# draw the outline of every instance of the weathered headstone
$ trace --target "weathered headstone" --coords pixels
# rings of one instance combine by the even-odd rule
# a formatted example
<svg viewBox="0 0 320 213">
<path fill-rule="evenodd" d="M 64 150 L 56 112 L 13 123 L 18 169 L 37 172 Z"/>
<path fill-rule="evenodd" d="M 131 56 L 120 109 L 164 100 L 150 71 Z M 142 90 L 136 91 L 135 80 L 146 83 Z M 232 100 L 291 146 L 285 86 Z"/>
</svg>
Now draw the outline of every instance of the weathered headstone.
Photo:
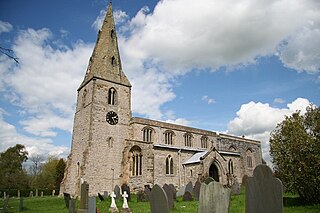
<svg viewBox="0 0 320 213">
<path fill-rule="evenodd" d="M 193 191 L 193 185 L 191 181 L 186 185 L 185 191 L 189 191 L 192 195 Z"/>
<path fill-rule="evenodd" d="M 248 176 L 246 175 L 245 174 L 242 178 L 242 183 L 241 184 L 242 186 L 246 186 L 247 184 Z"/>
<path fill-rule="evenodd" d="M 78 213 L 88 213 L 88 200 L 89 184 L 85 181 L 81 184 L 80 191 L 80 201 L 79 208 L 77 212 Z"/>
<path fill-rule="evenodd" d="M 171 188 L 168 184 L 164 184 L 163 188 L 167 196 L 168 203 L 169 207 L 169 209 L 172 209 L 174 206 L 174 199 L 173 192 Z"/>
<path fill-rule="evenodd" d="M 201 185 L 199 199 L 198 213 L 218 213 L 229 212 L 231 190 L 230 188 L 226 188 L 221 184 L 217 182 L 213 181 L 208 184 L 202 183 Z"/>
<path fill-rule="evenodd" d="M 45 196 L 44 195 L 44 192 L 42 190 L 41 192 L 41 197 Z"/>
<path fill-rule="evenodd" d="M 279 179 L 275 178 L 271 169 L 267 165 L 261 164 L 255 168 L 253 173 L 253 177 L 248 177 L 246 188 L 246 213 L 256 213 L 254 212 L 265 213 L 269 212 L 278 213 L 283 213 L 283 190 L 282 183 Z"/>
<path fill-rule="evenodd" d="M 33 197 L 33 191 L 30 191 L 29 196 L 29 197 Z"/>
<path fill-rule="evenodd" d="M 116 195 L 113 191 L 110 196 L 111 198 L 111 204 L 109 210 L 109 212 L 114 213 L 115 212 L 119 212 L 115 202 Z"/>
<path fill-rule="evenodd" d="M 120 199 L 120 194 L 121 196 L 120 189 L 120 188 L 117 184 L 114 188 L 114 192 L 116 196 L 115 198 L 116 200 Z"/>
<path fill-rule="evenodd" d="M 124 192 L 125 191 L 126 191 L 128 196 L 127 199 L 129 202 L 131 199 L 130 187 L 128 185 L 124 184 L 121 186 L 122 195 Z"/>
<path fill-rule="evenodd" d="M 18 198 L 20 198 L 21 194 L 20 195 L 20 190 L 18 190 L 17 195 Z"/>
<path fill-rule="evenodd" d="M 52 196 L 55 196 L 55 190 L 52 190 Z"/>
<path fill-rule="evenodd" d="M 38 197 L 38 189 L 36 189 L 35 193 L 35 197 Z"/>
<path fill-rule="evenodd" d="M 131 213 L 131 211 L 128 205 L 127 201 L 128 195 L 126 191 L 124 191 L 122 195 L 123 199 L 123 203 L 122 210 L 123 213 Z"/>
<path fill-rule="evenodd" d="M 184 186 L 180 187 L 180 188 L 176 194 L 176 197 L 180 197 L 183 196 L 186 190 L 185 191 L 186 187 L 187 186 Z"/>
<path fill-rule="evenodd" d="M 214 181 L 215 180 L 211 177 L 210 177 L 206 178 L 207 179 L 203 182 L 208 185 L 209 183 Z"/>
<path fill-rule="evenodd" d="M 150 201 L 151 213 L 169 213 L 170 211 L 169 209 L 167 197 L 165 192 L 160 185 L 156 184 L 152 189 L 151 192 Z"/>
<path fill-rule="evenodd" d="M 89 197 L 88 200 L 88 213 L 96 213 L 96 197 Z"/>
<path fill-rule="evenodd" d="M 104 201 L 104 197 L 99 193 L 98 192 L 98 196 L 100 200 L 100 201 Z"/>
<path fill-rule="evenodd" d="M 24 208 L 23 205 L 23 197 L 20 197 L 19 204 L 19 211 L 18 209 L 19 212 L 24 210 L 22 209 Z"/>
<path fill-rule="evenodd" d="M 2 211 L 4 213 L 5 213 L 8 206 L 9 199 L 9 195 L 7 195 L 4 200 Z"/>
<path fill-rule="evenodd" d="M 71 198 L 69 202 L 69 213 L 76 213 L 76 199 Z"/>
<path fill-rule="evenodd" d="M 201 184 L 199 180 L 198 179 L 195 183 L 193 190 L 194 192 L 194 196 L 195 200 L 197 200 L 198 202 L 200 193 Z"/>
<path fill-rule="evenodd" d="M 144 191 L 147 197 L 148 202 L 150 199 L 151 194 L 151 190 L 149 186 L 145 186 L 145 187 Z"/>
<path fill-rule="evenodd" d="M 67 209 L 69 208 L 70 196 L 71 195 L 67 193 L 63 193 L 64 197 L 65 205 Z"/>
<path fill-rule="evenodd" d="M 105 190 L 103 196 L 106 200 L 108 197 L 108 192 L 106 191 Z"/>
<path fill-rule="evenodd" d="M 6 192 L 4 192 L 3 199 L 6 199 L 7 195 L 6 196 Z"/>
<path fill-rule="evenodd" d="M 236 180 L 233 185 L 231 187 L 231 194 L 234 195 L 239 195 L 241 191 L 240 185 Z"/>
<path fill-rule="evenodd" d="M 183 201 L 192 201 L 193 199 L 192 195 L 190 191 L 185 191 L 185 192 L 183 196 Z"/>
<path fill-rule="evenodd" d="M 176 193 L 177 193 L 176 189 L 173 184 L 169 184 L 169 186 L 173 192 L 173 197 L 175 201 L 176 199 Z"/>
</svg>

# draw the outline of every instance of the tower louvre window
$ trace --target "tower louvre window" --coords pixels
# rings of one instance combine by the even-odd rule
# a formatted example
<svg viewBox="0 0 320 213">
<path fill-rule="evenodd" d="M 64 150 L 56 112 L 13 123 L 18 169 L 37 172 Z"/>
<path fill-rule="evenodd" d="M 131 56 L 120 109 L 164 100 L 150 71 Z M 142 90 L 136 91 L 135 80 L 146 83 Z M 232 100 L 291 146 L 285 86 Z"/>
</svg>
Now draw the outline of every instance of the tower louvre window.
<svg viewBox="0 0 320 213">
<path fill-rule="evenodd" d="M 116 93 L 115 87 L 114 89 L 113 87 L 109 89 L 108 92 L 108 104 L 113 105 L 117 104 L 116 103 L 117 91 Z"/>
<path fill-rule="evenodd" d="M 208 148 L 208 137 L 204 136 L 202 136 L 201 139 L 201 148 Z"/>
<path fill-rule="evenodd" d="M 174 132 L 170 131 L 167 131 L 164 133 L 165 137 L 165 144 L 172 145 L 173 144 L 173 140 Z"/>
<path fill-rule="evenodd" d="M 192 138 L 192 135 L 190 133 L 186 133 L 184 134 L 185 146 L 190 147 L 192 146 L 192 140 L 191 142 Z"/>
<path fill-rule="evenodd" d="M 143 130 L 143 141 L 148 142 L 152 142 L 152 137 L 153 129 L 149 127 L 145 127 Z"/>
</svg>

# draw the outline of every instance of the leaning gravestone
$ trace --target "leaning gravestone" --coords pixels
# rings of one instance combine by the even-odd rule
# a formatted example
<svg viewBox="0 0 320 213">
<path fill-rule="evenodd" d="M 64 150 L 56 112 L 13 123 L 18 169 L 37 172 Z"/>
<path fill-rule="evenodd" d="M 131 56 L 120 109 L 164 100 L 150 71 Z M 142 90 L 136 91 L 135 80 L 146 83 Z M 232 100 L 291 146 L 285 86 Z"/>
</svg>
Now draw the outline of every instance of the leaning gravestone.
<svg viewBox="0 0 320 213">
<path fill-rule="evenodd" d="M 120 193 L 121 195 L 120 190 L 120 188 L 117 184 L 114 188 L 114 192 L 116 196 L 115 199 L 118 200 L 120 199 Z"/>
<path fill-rule="evenodd" d="M 148 202 L 150 200 L 151 192 L 151 191 L 149 186 L 145 186 L 144 192 L 145 192 Z"/>
<path fill-rule="evenodd" d="M 234 195 L 239 195 L 241 191 L 240 185 L 236 180 L 233 185 L 231 187 L 231 194 Z"/>
<path fill-rule="evenodd" d="M 67 193 L 63 193 L 64 195 L 64 199 L 66 208 L 69 209 L 70 196 L 71 195 Z"/>
<path fill-rule="evenodd" d="M 194 196 L 195 200 L 197 200 L 198 202 L 200 193 L 201 184 L 198 179 L 195 183 L 193 190 L 194 192 Z"/>
<path fill-rule="evenodd" d="M 183 196 L 183 201 L 192 201 L 193 199 L 192 195 L 190 191 L 185 191 L 185 192 Z"/>
<path fill-rule="evenodd" d="M 89 197 L 88 200 L 88 213 L 96 213 L 96 197 Z"/>
<path fill-rule="evenodd" d="M 76 213 L 76 199 L 71 198 L 69 202 L 69 213 Z"/>
<path fill-rule="evenodd" d="M 183 196 L 186 190 L 186 186 L 184 186 L 180 187 L 180 188 L 176 194 L 176 197 L 180 197 Z"/>
<path fill-rule="evenodd" d="M 100 201 L 104 201 L 104 197 L 99 193 L 98 192 L 98 196 L 100 200 Z"/>
<path fill-rule="evenodd" d="M 176 194 L 177 192 L 173 184 L 169 184 L 169 186 L 171 189 L 173 193 L 173 197 L 175 201 L 176 199 Z"/>
<path fill-rule="evenodd" d="M 163 188 L 167 196 L 168 201 L 169 209 L 172 209 L 174 206 L 174 199 L 173 192 L 171 188 L 168 184 L 164 184 Z"/>
<path fill-rule="evenodd" d="M 155 184 L 151 191 L 150 201 L 151 213 L 169 213 L 170 211 L 169 209 L 167 197 L 165 192 L 160 185 L 156 184 Z"/>
<path fill-rule="evenodd" d="M 255 168 L 253 173 L 253 177 L 248 177 L 246 189 L 246 213 L 256 213 L 254 212 L 265 213 L 269 212 L 276 213 L 283 213 L 283 190 L 282 183 L 279 179 L 275 178 L 271 169 L 267 165 L 261 164 Z"/>
<path fill-rule="evenodd" d="M 127 199 L 127 201 L 130 201 L 131 200 L 130 187 L 128 185 L 124 184 L 121 186 L 122 195 L 124 192 L 125 191 L 126 191 L 128 196 Z"/>
<path fill-rule="evenodd" d="M 78 213 L 88 213 L 88 200 L 89 184 L 85 181 L 81 184 L 80 193 L 80 201 L 79 208 L 77 212 Z"/>
<path fill-rule="evenodd" d="M 247 185 L 248 176 L 246 175 L 245 174 L 242 178 L 242 184 L 240 185 L 245 186 Z"/>
<path fill-rule="evenodd" d="M 185 191 L 189 191 L 192 195 L 193 191 L 193 185 L 191 181 L 186 185 Z"/>
<path fill-rule="evenodd" d="M 202 183 L 201 185 L 199 199 L 198 213 L 220 213 L 229 212 L 230 197 L 231 193 L 231 189 L 230 188 L 226 188 L 221 184 L 217 182 L 213 181 L 208 184 Z"/>
</svg>

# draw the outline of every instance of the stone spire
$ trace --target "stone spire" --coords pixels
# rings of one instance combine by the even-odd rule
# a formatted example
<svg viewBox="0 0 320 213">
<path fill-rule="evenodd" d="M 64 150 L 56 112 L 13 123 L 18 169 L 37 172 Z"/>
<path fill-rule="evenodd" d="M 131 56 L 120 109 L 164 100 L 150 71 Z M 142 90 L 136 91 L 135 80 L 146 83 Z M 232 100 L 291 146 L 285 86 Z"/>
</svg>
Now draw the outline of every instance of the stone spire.
<svg viewBox="0 0 320 213">
<path fill-rule="evenodd" d="M 112 5 L 110 1 L 109 7 L 104 20 L 101 28 L 99 31 L 97 41 L 91 57 L 89 63 L 84 80 L 83 81 L 78 90 L 79 90 L 84 86 L 91 80 L 95 78 L 109 81 L 123 85 L 131 87 L 131 85 L 129 81 L 122 70 L 121 62 L 119 53 L 116 33 L 115 26 L 112 9 Z"/>
</svg>

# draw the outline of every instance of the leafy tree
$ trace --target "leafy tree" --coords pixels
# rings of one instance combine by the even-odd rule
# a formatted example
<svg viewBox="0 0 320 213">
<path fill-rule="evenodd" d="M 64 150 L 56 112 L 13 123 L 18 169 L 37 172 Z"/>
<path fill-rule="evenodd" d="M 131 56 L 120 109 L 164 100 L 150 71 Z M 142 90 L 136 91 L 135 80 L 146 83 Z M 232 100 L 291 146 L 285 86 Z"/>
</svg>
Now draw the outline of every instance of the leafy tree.
<svg viewBox="0 0 320 213">
<path fill-rule="evenodd" d="M 27 154 L 28 156 L 28 152 L 25 150 L 25 146 L 20 144 L 17 144 L 13 147 L 8 148 L 5 152 L 0 153 L 0 185 L 2 189 L 15 189 L 24 188 L 28 186 L 28 179 L 26 171 L 23 169 L 22 164 L 24 162 L 28 159 Z"/>
<path fill-rule="evenodd" d="M 290 191 L 297 192 L 304 201 L 312 203 L 320 203 L 320 108 L 315 106 L 308 106 L 306 114 L 302 115 L 300 111 L 294 113 L 290 116 L 285 118 L 283 122 L 277 125 L 276 129 L 271 133 L 270 144 L 270 153 L 273 162 L 276 175 L 282 180 L 286 188 Z"/>
<path fill-rule="evenodd" d="M 65 159 L 61 158 L 58 163 L 56 167 L 56 178 L 55 189 L 58 190 L 60 189 L 60 184 L 64 176 L 64 172 L 66 165 Z"/>
</svg>

